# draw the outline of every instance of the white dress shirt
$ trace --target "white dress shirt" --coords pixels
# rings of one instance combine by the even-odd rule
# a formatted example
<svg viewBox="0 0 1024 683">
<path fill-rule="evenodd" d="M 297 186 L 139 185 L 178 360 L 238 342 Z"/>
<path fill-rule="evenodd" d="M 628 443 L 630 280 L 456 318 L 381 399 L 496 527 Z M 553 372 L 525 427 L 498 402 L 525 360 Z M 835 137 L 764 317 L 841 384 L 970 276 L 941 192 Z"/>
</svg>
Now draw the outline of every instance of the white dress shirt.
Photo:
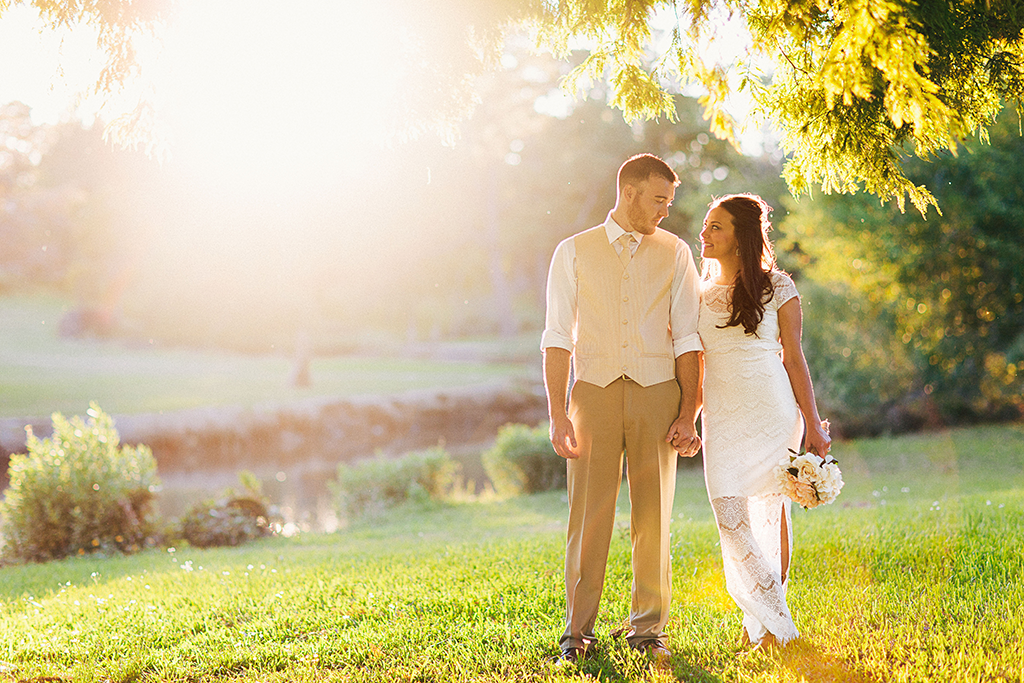
<svg viewBox="0 0 1024 683">
<path fill-rule="evenodd" d="M 545 327 L 540 348 L 559 347 L 572 352 L 575 345 L 575 334 L 577 298 L 576 250 L 573 236 L 558 244 L 553 254 L 548 277 L 546 300 L 547 306 Z M 700 280 L 691 252 L 682 240 L 678 240 L 676 247 L 676 265 L 671 284 L 670 298 L 670 322 L 674 353 L 677 358 L 686 352 L 702 350 L 697 324 L 699 308 Z M 604 225 L 609 242 L 618 254 L 623 247 L 616 240 L 626 232 L 609 214 Z M 633 232 L 635 240 L 631 242 L 634 256 L 643 237 L 641 233 Z"/>
</svg>

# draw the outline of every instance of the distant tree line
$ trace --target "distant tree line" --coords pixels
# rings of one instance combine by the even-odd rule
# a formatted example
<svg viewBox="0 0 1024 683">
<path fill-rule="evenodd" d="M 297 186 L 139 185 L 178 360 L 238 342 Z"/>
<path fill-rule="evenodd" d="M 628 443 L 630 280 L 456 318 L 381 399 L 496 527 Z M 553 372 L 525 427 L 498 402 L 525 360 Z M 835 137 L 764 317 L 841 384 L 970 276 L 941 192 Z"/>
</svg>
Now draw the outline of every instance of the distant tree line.
<svg viewBox="0 0 1024 683">
<path fill-rule="evenodd" d="M 536 335 L 542 326 L 544 285 L 550 256 L 558 240 L 603 220 L 614 199 L 614 170 L 624 157 L 643 150 L 660 154 L 676 168 L 682 182 L 667 227 L 694 245 L 709 199 L 734 191 L 758 191 L 775 207 L 775 234 L 782 265 L 795 274 L 806 305 L 805 340 L 818 392 L 838 428 L 848 434 L 906 430 L 929 425 L 1020 416 L 1024 386 L 1024 274 L 1021 158 L 1024 148 L 1014 118 L 1005 115 L 991 130 L 992 144 L 966 143 L 957 153 L 907 163 L 908 177 L 939 198 L 943 215 L 904 214 L 867 195 L 825 195 L 794 201 L 779 177 L 783 156 L 777 149 L 746 157 L 712 134 L 695 99 L 676 98 L 679 120 L 626 123 L 604 104 L 607 95 L 599 84 L 581 103 L 565 103 L 557 83 L 572 66 L 515 49 L 510 60 L 476 84 L 483 100 L 452 147 L 421 139 L 385 149 L 352 171 L 311 182 L 304 193 L 252 191 L 230 195 L 192 183 L 177 168 L 104 143 L 101 131 L 73 121 L 56 126 L 33 126 L 26 106 L 13 103 L 0 108 L 0 245 L 0 293 L 55 290 L 75 302 L 63 328 L 67 334 L 100 334 L 148 343 L 211 346 L 258 353 L 290 353 L 302 342 L 313 355 L 350 352 L 403 353 L 430 342 L 491 336 Z"/>
</svg>

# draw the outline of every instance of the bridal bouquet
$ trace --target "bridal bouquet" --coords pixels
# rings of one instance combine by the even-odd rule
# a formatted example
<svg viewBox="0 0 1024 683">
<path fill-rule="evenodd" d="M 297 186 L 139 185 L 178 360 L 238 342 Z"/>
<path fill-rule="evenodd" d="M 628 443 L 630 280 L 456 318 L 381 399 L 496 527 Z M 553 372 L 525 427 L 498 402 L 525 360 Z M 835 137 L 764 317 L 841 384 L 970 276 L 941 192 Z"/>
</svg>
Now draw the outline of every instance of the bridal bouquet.
<svg viewBox="0 0 1024 683">
<path fill-rule="evenodd" d="M 807 510 L 822 504 L 832 503 L 838 495 L 844 484 L 838 462 L 829 455 L 822 457 L 813 453 L 801 451 L 800 453 L 790 450 L 793 455 L 786 458 L 775 468 L 775 474 L 784 494 Z"/>
</svg>

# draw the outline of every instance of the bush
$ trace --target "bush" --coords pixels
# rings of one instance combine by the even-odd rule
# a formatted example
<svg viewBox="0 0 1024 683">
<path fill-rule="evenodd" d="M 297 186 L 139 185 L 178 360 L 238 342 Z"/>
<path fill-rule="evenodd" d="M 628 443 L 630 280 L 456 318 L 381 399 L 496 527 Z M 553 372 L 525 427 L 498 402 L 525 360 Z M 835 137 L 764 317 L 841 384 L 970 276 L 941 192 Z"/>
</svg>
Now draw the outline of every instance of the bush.
<svg viewBox="0 0 1024 683">
<path fill-rule="evenodd" d="M 337 468 L 337 482 L 329 482 L 329 486 L 336 497 L 339 509 L 344 516 L 353 517 L 374 513 L 409 502 L 422 504 L 432 500 L 442 500 L 449 495 L 455 482 L 458 467 L 444 448 L 436 447 L 430 449 L 409 453 L 397 459 L 380 456 L 350 464 L 343 463 Z"/>
<path fill-rule="evenodd" d="M 224 546 L 235 546 L 271 534 L 266 507 L 262 502 L 247 498 L 233 498 L 222 501 L 205 501 L 192 507 L 181 520 L 180 533 L 182 538 L 192 545 L 201 548 Z"/>
<path fill-rule="evenodd" d="M 482 455 L 484 469 L 499 494 L 511 496 L 566 488 L 566 461 L 557 455 L 550 441 L 549 428 L 546 423 L 533 428 L 522 424 L 508 424 L 500 428 L 495 445 Z"/>
<path fill-rule="evenodd" d="M 88 423 L 77 416 L 68 421 L 59 412 L 52 415 L 53 435 L 40 441 L 28 428 L 27 453 L 11 455 L 9 469 L 9 484 L 4 501 L 0 504 L 7 554 L 17 560 L 42 561 L 97 551 L 137 551 L 154 530 L 149 516 L 153 493 L 157 485 L 156 464 L 149 448 L 143 445 L 119 447 L 119 436 L 110 417 L 93 402 L 88 411 Z"/>
<path fill-rule="evenodd" d="M 271 516 L 261 490 L 260 482 L 250 472 L 243 472 L 239 475 L 245 491 L 238 495 L 230 489 L 218 500 L 208 500 L 192 506 L 180 522 L 180 536 L 191 545 L 202 548 L 224 546 L 235 546 L 273 533 L 270 521 Z"/>
</svg>

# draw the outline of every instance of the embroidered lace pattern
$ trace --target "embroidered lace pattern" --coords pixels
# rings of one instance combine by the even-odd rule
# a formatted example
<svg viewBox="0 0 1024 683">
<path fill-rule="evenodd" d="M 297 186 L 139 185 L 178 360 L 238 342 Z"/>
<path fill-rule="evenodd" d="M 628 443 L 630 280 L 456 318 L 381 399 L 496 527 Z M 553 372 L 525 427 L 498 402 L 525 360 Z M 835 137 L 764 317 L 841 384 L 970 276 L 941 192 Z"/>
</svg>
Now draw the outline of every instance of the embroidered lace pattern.
<svg viewBox="0 0 1024 683">
<path fill-rule="evenodd" d="M 779 272 L 771 273 L 774 297 L 768 302 L 756 335 L 747 335 L 740 326 L 720 328 L 728 319 L 732 287 L 704 283 L 698 326 L 704 348 L 705 369 L 703 422 L 705 479 L 718 522 L 728 591 L 744 612 L 744 627 L 754 643 L 770 631 L 781 643 L 798 635 L 785 601 L 785 580 L 781 573 L 783 553 L 791 549 L 791 536 L 783 548 L 782 521 L 788 530 L 789 508 L 771 472 L 791 448 L 798 451 L 802 430 L 801 417 L 780 354 L 778 308 L 798 294 L 791 278 Z"/>
<path fill-rule="evenodd" d="M 755 342 L 766 342 L 770 347 L 772 341 L 777 342 L 779 334 L 777 311 L 782 304 L 799 295 L 794 283 L 789 276 L 774 270 L 771 275 L 774 292 L 773 297 L 766 305 L 764 317 L 757 330 L 757 336 L 753 338 Z M 718 285 L 705 281 L 701 294 L 702 308 L 706 307 L 716 318 L 715 325 L 725 324 L 729 319 L 732 289 L 732 285 Z M 723 341 L 742 344 L 751 341 L 742 339 L 747 336 L 741 326 L 722 329 L 718 330 L 723 334 Z"/>
<path fill-rule="evenodd" d="M 703 291 L 698 327 L 704 348 L 705 363 L 703 424 L 705 473 L 709 494 L 712 498 L 726 496 L 755 496 L 779 492 L 772 473 L 773 468 L 787 455 L 790 448 L 798 450 L 802 430 L 801 419 L 788 377 L 779 354 L 782 349 L 779 339 L 778 308 L 796 294 L 795 286 L 785 274 L 774 272 L 775 296 L 768 303 L 756 336 L 746 334 L 740 326 L 718 327 L 729 319 L 728 305 L 731 288 L 706 283 Z"/>
<path fill-rule="evenodd" d="M 756 643 L 769 632 L 782 644 L 798 637 L 798 633 L 785 600 L 786 580 L 781 574 L 783 552 L 787 552 L 791 545 L 791 535 L 784 548 L 781 537 L 782 517 L 786 517 L 786 529 L 790 529 L 788 503 L 781 494 L 757 498 L 726 497 L 713 499 L 712 504 L 719 530 L 727 590 L 744 613 L 743 624 L 750 640 Z"/>
</svg>

